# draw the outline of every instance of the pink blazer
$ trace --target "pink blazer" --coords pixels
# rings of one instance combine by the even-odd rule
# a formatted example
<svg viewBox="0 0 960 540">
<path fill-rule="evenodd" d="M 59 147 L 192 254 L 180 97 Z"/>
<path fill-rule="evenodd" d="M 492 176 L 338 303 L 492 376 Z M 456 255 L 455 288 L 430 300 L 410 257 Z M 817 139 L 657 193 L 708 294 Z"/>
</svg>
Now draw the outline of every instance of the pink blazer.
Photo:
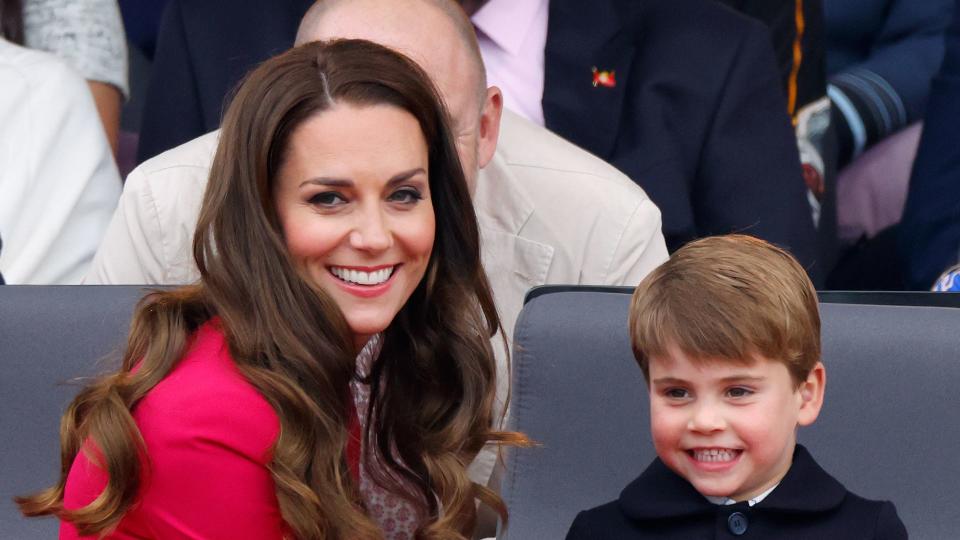
<svg viewBox="0 0 960 540">
<path fill-rule="evenodd" d="M 135 406 L 133 415 L 146 444 L 148 461 L 138 502 L 124 517 L 110 539 L 280 539 L 286 530 L 278 508 L 273 480 L 267 466 L 271 458 L 270 451 L 279 434 L 279 420 L 269 403 L 240 373 L 230 357 L 223 335 L 215 322 L 208 322 L 197 331 L 192 344 L 182 361 Z M 79 508 L 93 501 L 106 485 L 107 475 L 89 456 L 97 453 L 89 446 L 75 458 L 67 480 L 64 502 L 67 509 Z M 59 538 L 72 540 L 81 538 L 71 523 L 62 522 Z"/>
</svg>

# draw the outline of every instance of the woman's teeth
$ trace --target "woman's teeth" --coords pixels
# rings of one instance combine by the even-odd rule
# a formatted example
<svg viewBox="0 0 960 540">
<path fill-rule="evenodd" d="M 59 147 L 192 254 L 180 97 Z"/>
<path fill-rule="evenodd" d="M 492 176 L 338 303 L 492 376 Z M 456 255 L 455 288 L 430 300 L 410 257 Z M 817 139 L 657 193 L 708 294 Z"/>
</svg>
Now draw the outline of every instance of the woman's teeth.
<svg viewBox="0 0 960 540">
<path fill-rule="evenodd" d="M 395 267 L 391 267 L 385 268 L 371 272 L 367 272 L 339 267 L 330 267 L 330 271 L 341 280 L 361 285 L 365 285 L 369 286 L 381 284 L 389 279 L 394 271 Z"/>
</svg>

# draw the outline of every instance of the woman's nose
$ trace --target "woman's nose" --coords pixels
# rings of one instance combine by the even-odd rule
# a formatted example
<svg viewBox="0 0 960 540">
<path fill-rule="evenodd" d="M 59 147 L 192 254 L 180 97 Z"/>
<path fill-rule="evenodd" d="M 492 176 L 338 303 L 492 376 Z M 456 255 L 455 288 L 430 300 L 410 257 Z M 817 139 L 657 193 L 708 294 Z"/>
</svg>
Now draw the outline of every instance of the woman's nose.
<svg viewBox="0 0 960 540">
<path fill-rule="evenodd" d="M 357 220 L 350 236 L 350 243 L 353 248 L 366 251 L 383 251 L 392 246 L 392 235 L 389 225 L 382 212 L 378 209 L 364 212 L 357 216 Z"/>
</svg>

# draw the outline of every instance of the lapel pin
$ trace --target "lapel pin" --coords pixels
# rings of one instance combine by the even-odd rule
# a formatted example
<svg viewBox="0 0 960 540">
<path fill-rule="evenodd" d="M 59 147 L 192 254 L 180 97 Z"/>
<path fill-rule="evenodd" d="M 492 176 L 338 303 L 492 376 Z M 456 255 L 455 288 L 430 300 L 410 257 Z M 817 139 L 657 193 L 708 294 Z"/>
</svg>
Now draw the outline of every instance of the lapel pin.
<svg viewBox="0 0 960 540">
<path fill-rule="evenodd" d="M 594 66 L 592 69 L 592 86 L 596 87 L 600 86 L 608 88 L 612 88 L 616 86 L 615 71 L 599 70 Z"/>
</svg>

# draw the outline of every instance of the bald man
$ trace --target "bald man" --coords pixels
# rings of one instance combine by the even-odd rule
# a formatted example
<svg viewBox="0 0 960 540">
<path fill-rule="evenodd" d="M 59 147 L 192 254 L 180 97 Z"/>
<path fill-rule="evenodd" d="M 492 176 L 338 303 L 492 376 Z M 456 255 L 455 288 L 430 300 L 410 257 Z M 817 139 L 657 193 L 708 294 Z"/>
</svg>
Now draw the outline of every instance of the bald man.
<svg viewBox="0 0 960 540">
<path fill-rule="evenodd" d="M 658 209 L 636 184 L 608 164 L 539 127 L 503 110 L 500 90 L 486 87 L 483 67 L 471 26 L 457 5 L 443 0 L 335 0 L 315 5 L 304 18 L 297 36 L 297 43 L 340 37 L 364 38 L 389 46 L 411 57 L 431 75 L 450 111 L 457 147 L 471 189 L 481 231 L 482 260 L 509 340 L 526 291 L 537 285 L 552 284 L 636 285 L 648 272 L 668 258 Z M 186 284 L 199 278 L 190 250 L 198 214 L 218 136 L 214 131 L 149 160 L 130 173 L 118 208 L 85 282 L 93 284 Z M 493 464 L 493 454 L 486 453 L 471 470 L 475 479 L 485 483 Z M 499 395 L 505 396 L 509 376 L 502 358 Z"/>
</svg>

